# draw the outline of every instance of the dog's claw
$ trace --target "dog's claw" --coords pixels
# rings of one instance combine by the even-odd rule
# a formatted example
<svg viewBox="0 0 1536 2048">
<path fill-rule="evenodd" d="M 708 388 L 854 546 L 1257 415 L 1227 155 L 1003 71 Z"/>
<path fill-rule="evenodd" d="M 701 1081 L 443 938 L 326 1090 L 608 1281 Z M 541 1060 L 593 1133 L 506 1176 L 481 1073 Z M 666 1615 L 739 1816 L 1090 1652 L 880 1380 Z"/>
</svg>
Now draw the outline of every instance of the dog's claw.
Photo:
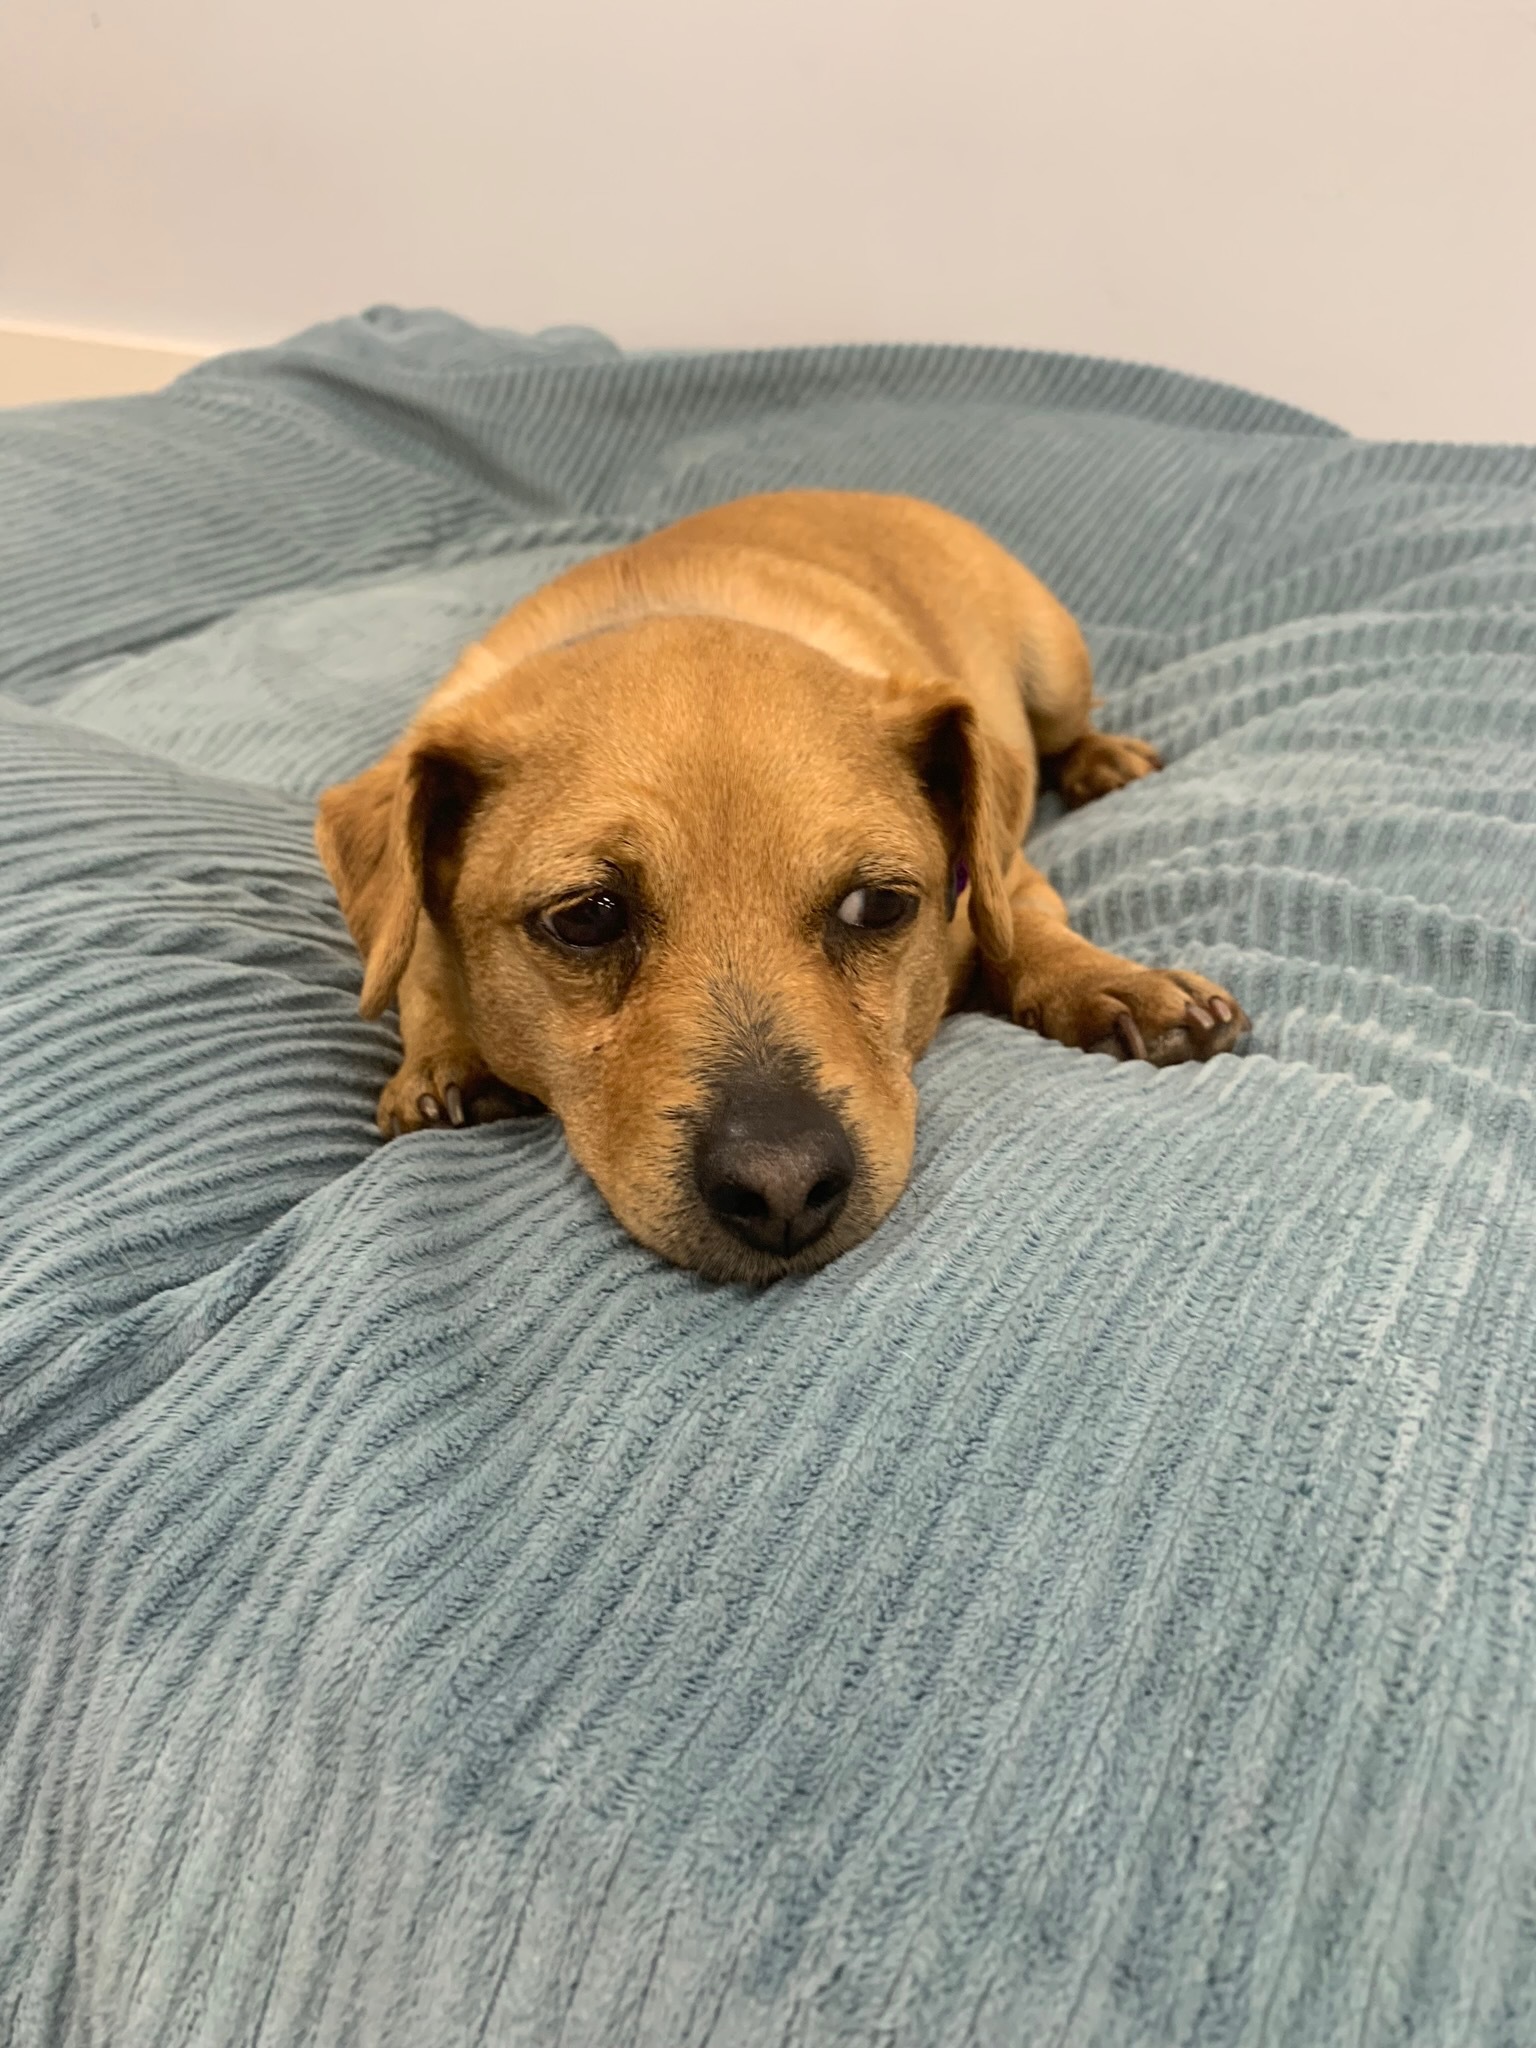
<svg viewBox="0 0 1536 2048">
<path fill-rule="evenodd" d="M 1233 1011 L 1230 1005 L 1223 999 L 1219 997 L 1211 997 L 1208 1007 L 1218 1021 L 1224 1024 L 1230 1022 L 1233 1016 Z"/>
<path fill-rule="evenodd" d="M 486 1075 L 450 1080 L 444 1079 L 442 1066 L 425 1061 L 408 1072 L 402 1069 L 382 1095 L 378 1111 L 378 1126 L 386 1139 L 427 1128 L 443 1131 L 542 1112 L 542 1105 Z"/>
<path fill-rule="evenodd" d="M 1213 1014 L 1199 1003 L 1191 1000 L 1186 1006 L 1186 1020 L 1202 1031 L 1209 1032 L 1215 1029 L 1216 1020 Z"/>
<path fill-rule="evenodd" d="M 1145 1061 L 1148 1055 L 1144 1039 L 1135 1019 L 1128 1010 L 1122 1010 L 1114 1020 L 1114 1033 L 1124 1050 L 1125 1057 Z"/>
</svg>

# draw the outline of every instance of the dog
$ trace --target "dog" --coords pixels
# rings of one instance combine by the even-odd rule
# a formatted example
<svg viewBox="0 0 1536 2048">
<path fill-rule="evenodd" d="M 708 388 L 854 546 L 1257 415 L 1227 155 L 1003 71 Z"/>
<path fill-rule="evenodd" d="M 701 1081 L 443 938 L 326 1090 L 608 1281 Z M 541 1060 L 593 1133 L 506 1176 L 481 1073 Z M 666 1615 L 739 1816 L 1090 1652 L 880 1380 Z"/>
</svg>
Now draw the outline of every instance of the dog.
<svg viewBox="0 0 1536 2048">
<path fill-rule="evenodd" d="M 1197 973 L 1147 968 L 1101 950 L 1071 930 L 1061 897 L 1022 854 L 1043 761 L 1069 807 L 1101 797 L 1161 767 L 1150 744 L 1094 730 L 1091 660 L 1074 618 L 1027 569 L 970 522 L 912 497 L 796 490 L 735 500 L 578 565 L 521 602 L 462 656 L 383 759 L 320 797 L 315 840 L 364 965 L 362 1014 L 398 1007 L 403 1056 L 377 1107 L 383 1137 L 547 1107 L 622 1226 L 664 1258 L 718 1280 L 758 1283 L 815 1270 L 870 1235 L 895 1202 L 910 1172 L 917 1103 L 912 1067 L 948 1011 L 980 1006 L 1067 1046 L 1165 1065 L 1231 1051 L 1249 1022 L 1234 996 Z"/>
</svg>

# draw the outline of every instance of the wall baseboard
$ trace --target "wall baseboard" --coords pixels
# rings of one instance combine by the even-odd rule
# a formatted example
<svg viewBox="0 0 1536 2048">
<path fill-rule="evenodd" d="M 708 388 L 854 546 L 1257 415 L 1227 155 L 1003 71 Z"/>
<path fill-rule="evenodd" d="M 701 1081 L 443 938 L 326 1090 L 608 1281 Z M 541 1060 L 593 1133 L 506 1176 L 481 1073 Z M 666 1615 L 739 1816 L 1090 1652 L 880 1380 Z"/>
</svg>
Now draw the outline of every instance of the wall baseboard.
<svg viewBox="0 0 1536 2048">
<path fill-rule="evenodd" d="M 201 360 L 205 353 L 143 340 L 87 335 L 0 322 L 0 407 L 143 392 L 157 389 Z"/>
</svg>

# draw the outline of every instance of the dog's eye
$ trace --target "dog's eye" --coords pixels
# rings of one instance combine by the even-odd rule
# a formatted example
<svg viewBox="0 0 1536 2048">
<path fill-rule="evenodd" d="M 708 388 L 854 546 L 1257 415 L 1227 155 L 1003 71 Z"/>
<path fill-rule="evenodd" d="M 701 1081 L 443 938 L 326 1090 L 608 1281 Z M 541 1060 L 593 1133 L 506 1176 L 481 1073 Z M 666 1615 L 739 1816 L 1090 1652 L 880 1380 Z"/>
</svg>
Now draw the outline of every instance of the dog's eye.
<svg viewBox="0 0 1536 2048">
<path fill-rule="evenodd" d="M 854 889 L 839 903 L 836 914 L 840 922 L 852 928 L 869 931 L 891 931 L 910 921 L 918 909 L 918 898 L 908 891 L 890 888 L 871 887 Z"/>
<path fill-rule="evenodd" d="M 563 945 L 577 949 L 590 950 L 609 946 L 624 936 L 629 926 L 629 912 L 626 900 L 604 889 L 545 911 L 541 920 L 546 930 Z"/>
</svg>

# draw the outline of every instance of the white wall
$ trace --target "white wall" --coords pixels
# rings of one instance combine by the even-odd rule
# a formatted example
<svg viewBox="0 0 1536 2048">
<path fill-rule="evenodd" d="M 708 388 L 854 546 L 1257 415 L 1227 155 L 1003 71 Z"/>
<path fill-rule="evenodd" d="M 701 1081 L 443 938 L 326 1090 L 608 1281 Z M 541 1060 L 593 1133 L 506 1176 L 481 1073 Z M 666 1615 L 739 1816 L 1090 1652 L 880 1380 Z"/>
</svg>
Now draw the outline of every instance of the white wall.
<svg viewBox="0 0 1536 2048">
<path fill-rule="evenodd" d="M 513 327 L 589 321 L 634 346 L 917 337 L 1064 347 L 1144 358 L 1225 377 L 1310 406 L 1366 434 L 1536 439 L 1536 0 L 654 0 L 7 0 L 0 7 L 0 318 L 201 345 L 245 343 L 375 300 L 440 304 Z"/>
</svg>

